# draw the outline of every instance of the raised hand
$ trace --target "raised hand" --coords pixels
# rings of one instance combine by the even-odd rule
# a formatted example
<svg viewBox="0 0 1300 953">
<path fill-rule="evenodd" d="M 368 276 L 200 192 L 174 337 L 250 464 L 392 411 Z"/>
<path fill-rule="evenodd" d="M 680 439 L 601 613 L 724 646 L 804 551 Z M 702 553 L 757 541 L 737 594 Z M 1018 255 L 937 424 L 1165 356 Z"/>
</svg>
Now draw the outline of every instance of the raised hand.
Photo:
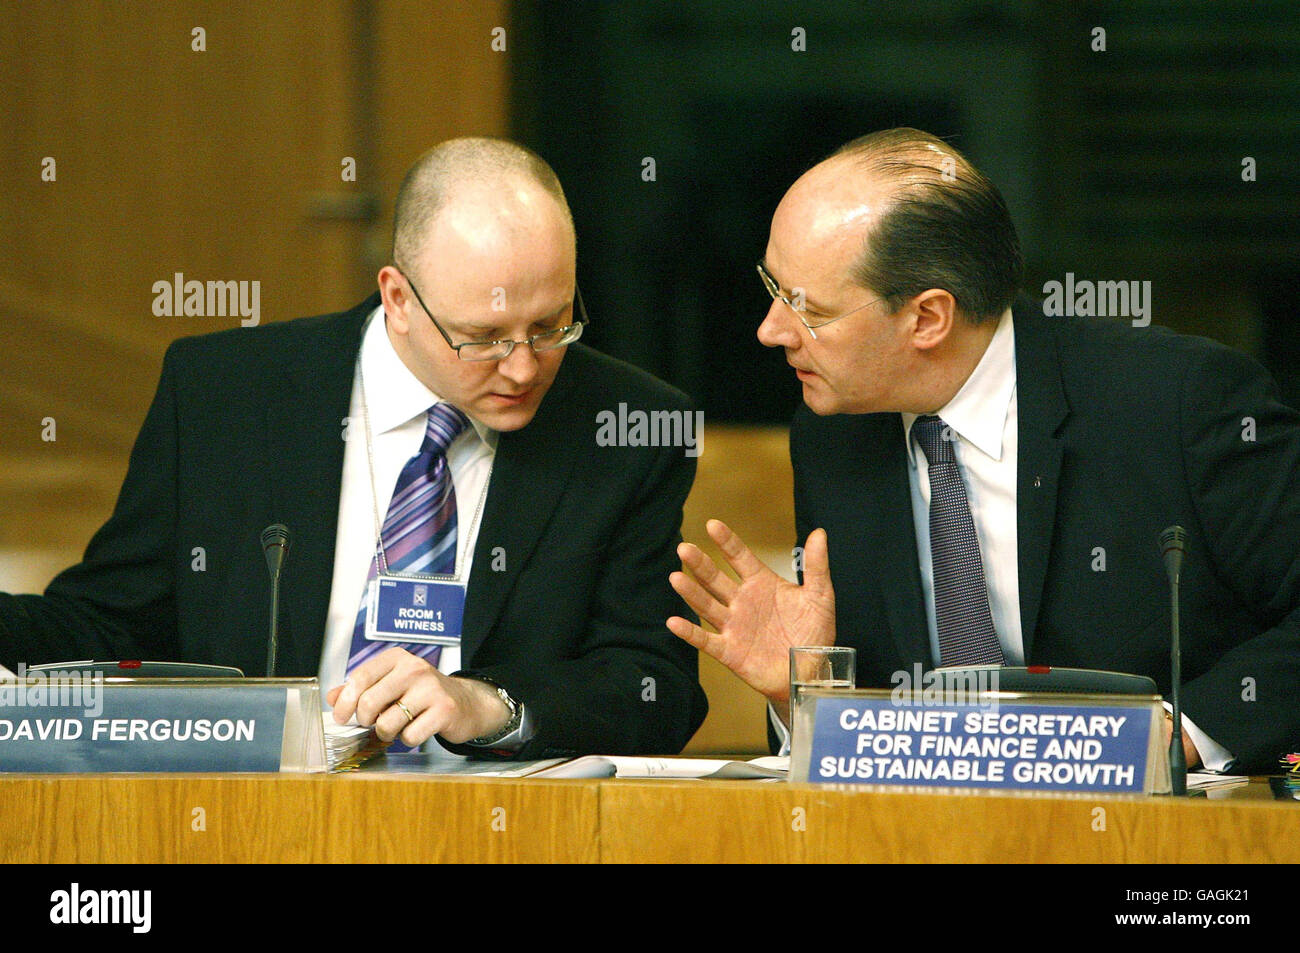
<svg viewBox="0 0 1300 953">
<path fill-rule="evenodd" d="M 809 535 L 804 551 L 804 584 L 800 586 L 787 582 L 760 561 L 728 526 L 717 520 L 710 520 L 705 528 L 739 578 L 737 583 L 695 545 L 683 542 L 677 549 L 685 571 L 670 574 L 670 584 L 716 633 L 676 616 L 667 620 L 667 627 L 676 635 L 722 663 L 781 710 L 788 701 L 789 677 L 788 649 L 793 646 L 835 644 L 835 611 L 825 530 L 817 529 Z"/>
</svg>

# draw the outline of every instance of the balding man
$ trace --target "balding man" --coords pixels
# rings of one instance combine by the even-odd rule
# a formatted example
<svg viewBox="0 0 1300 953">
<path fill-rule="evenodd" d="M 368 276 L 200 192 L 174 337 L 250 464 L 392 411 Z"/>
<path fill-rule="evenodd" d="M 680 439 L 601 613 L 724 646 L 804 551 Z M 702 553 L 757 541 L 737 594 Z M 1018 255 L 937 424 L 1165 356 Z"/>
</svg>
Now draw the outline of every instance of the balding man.
<svg viewBox="0 0 1300 953">
<path fill-rule="evenodd" d="M 735 582 L 692 544 L 678 549 L 686 571 L 673 574 L 672 584 L 715 633 L 681 617 L 668 620 L 672 632 L 722 661 L 770 701 L 773 735 L 786 739 L 787 651 L 791 645 L 842 644 L 856 648 L 859 685 L 889 688 L 915 665 L 1038 664 L 1131 672 L 1150 676 L 1167 696 L 1170 686 L 1168 583 L 1156 542 L 1161 529 L 1180 522 L 1190 534 L 1182 575 L 1184 746 L 1190 765 L 1270 771 L 1279 753 L 1300 747 L 1300 417 L 1278 402 L 1272 382 L 1255 362 L 1220 345 L 1154 328 L 1044 315 L 1043 306 L 1014 300 L 1022 268 L 1016 233 L 998 189 L 950 145 L 916 129 L 896 129 L 855 140 L 799 178 L 778 205 L 759 272 L 774 302 L 757 332 L 764 345 L 782 348 L 802 385 L 804 403 L 791 428 L 796 521 L 803 546 L 800 587 L 765 568 L 723 523 L 707 527 L 740 579 Z"/>
<path fill-rule="evenodd" d="M 516 144 L 488 138 L 446 141 L 422 157 L 403 181 L 396 204 L 393 263 L 378 272 L 379 293 L 349 312 L 181 340 L 168 349 L 157 396 L 144 424 L 115 513 L 90 544 L 83 562 L 57 577 L 43 596 L 0 596 L 0 660 L 9 665 L 90 657 L 172 659 L 233 665 L 253 674 L 264 669 L 269 580 L 257 539 L 264 526 L 282 521 L 295 535 L 282 595 L 278 675 L 319 675 L 337 720 L 372 725 L 383 739 L 416 746 L 433 737 L 455 753 L 537 758 L 596 752 L 675 753 L 688 741 L 707 710 L 692 649 L 663 632 L 662 618 L 683 608 L 665 580 L 675 561 L 682 505 L 693 479 L 694 459 L 680 446 L 610 446 L 597 439 L 601 411 L 689 412 L 687 398 L 647 374 L 576 343 L 588 321 L 576 286 L 574 224 L 560 184 L 544 160 Z M 204 571 L 192 571 L 194 547 L 205 550 Z"/>
</svg>

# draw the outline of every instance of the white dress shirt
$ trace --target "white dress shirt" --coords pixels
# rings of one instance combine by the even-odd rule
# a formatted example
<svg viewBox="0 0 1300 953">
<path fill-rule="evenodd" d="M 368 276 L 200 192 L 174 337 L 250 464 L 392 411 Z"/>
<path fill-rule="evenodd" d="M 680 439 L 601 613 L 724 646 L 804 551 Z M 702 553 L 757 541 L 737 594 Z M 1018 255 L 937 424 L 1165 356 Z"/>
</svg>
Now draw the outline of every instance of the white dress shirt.
<svg viewBox="0 0 1300 953">
<path fill-rule="evenodd" d="M 1002 314 L 993 337 L 974 370 L 953 398 L 936 413 L 955 433 L 953 447 L 977 533 L 993 623 L 1007 665 L 1025 665 L 1018 578 L 1017 487 L 1018 411 L 1016 388 L 1015 341 L 1011 309 Z M 929 530 L 930 491 L 927 459 L 910 436 L 917 414 L 902 413 L 917 551 L 929 632 L 931 662 L 937 666 L 940 662 Z M 1231 760 L 1231 754 L 1207 737 L 1184 715 L 1183 726 L 1209 770 L 1223 770 Z M 788 746 L 788 732 L 769 706 L 784 752 Z"/>
<path fill-rule="evenodd" d="M 974 371 L 950 401 L 936 413 L 954 433 L 953 447 L 976 529 L 993 622 L 1007 665 L 1024 665 L 1024 650 L 1019 606 L 1016 493 L 1018 433 L 1014 331 L 1010 309 L 1000 319 L 994 335 Z M 930 489 L 926 456 L 911 438 L 911 428 L 918 414 L 902 413 L 915 534 L 931 647 L 931 661 L 937 666 L 940 659 L 929 530 Z"/>
<path fill-rule="evenodd" d="M 332 585 L 319 676 L 323 692 L 343 683 L 355 627 L 378 534 L 402 468 L 419 451 L 426 430 L 428 409 L 441 399 L 418 380 L 402 362 L 389 340 L 382 305 L 369 316 L 359 355 L 360 373 L 354 381 L 348 419 L 340 422 L 340 430 L 346 434 Z M 447 452 L 457 503 L 457 575 L 462 584 L 468 581 L 479 525 L 475 515 L 485 500 L 498 434 L 470 416 L 470 425 L 454 439 Z M 461 647 L 444 646 L 437 667 L 445 674 L 461 669 Z M 367 443 L 367 416 L 373 453 L 374 480 L 372 484 Z M 428 751 L 442 750 L 437 743 L 425 746 Z M 360 388 L 365 383 L 364 407 Z"/>
</svg>

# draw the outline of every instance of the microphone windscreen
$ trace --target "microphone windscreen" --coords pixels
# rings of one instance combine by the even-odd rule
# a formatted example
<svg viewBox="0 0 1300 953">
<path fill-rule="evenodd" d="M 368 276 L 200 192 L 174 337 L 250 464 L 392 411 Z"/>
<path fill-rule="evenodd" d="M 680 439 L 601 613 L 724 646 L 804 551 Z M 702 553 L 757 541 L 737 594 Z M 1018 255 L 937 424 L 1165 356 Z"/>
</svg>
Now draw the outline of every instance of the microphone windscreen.
<svg viewBox="0 0 1300 953">
<path fill-rule="evenodd" d="M 278 523 L 267 527 L 261 534 L 261 540 L 269 571 L 273 577 L 278 576 L 291 542 L 291 537 L 288 529 L 285 525 Z"/>
<path fill-rule="evenodd" d="M 1186 547 L 1186 532 L 1182 526 L 1176 524 L 1168 527 L 1160 533 L 1159 542 L 1161 553 L 1167 572 L 1171 579 L 1176 579 L 1180 570 Z"/>
</svg>

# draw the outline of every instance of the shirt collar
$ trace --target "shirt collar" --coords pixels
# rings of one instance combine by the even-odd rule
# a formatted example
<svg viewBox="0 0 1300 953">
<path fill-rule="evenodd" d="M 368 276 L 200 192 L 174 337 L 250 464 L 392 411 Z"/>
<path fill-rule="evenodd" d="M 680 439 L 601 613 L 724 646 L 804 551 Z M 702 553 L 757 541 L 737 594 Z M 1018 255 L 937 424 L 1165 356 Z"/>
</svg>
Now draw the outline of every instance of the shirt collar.
<svg viewBox="0 0 1300 953">
<path fill-rule="evenodd" d="M 1000 318 L 996 331 L 975 369 L 957 393 L 937 414 L 954 432 L 994 460 L 1001 460 L 1005 425 L 1016 383 L 1014 332 L 1011 309 L 1007 309 Z M 905 412 L 902 416 L 906 444 L 911 466 L 916 467 L 914 442 L 910 440 L 911 427 L 919 415 Z"/>
<path fill-rule="evenodd" d="M 427 412 L 431 406 L 443 400 L 416 378 L 398 356 L 387 333 L 382 305 L 371 312 L 363 336 L 360 359 L 365 385 L 365 398 L 372 432 L 376 435 L 390 431 Z M 490 448 L 495 449 L 498 433 L 465 412 L 479 438 Z"/>
</svg>

